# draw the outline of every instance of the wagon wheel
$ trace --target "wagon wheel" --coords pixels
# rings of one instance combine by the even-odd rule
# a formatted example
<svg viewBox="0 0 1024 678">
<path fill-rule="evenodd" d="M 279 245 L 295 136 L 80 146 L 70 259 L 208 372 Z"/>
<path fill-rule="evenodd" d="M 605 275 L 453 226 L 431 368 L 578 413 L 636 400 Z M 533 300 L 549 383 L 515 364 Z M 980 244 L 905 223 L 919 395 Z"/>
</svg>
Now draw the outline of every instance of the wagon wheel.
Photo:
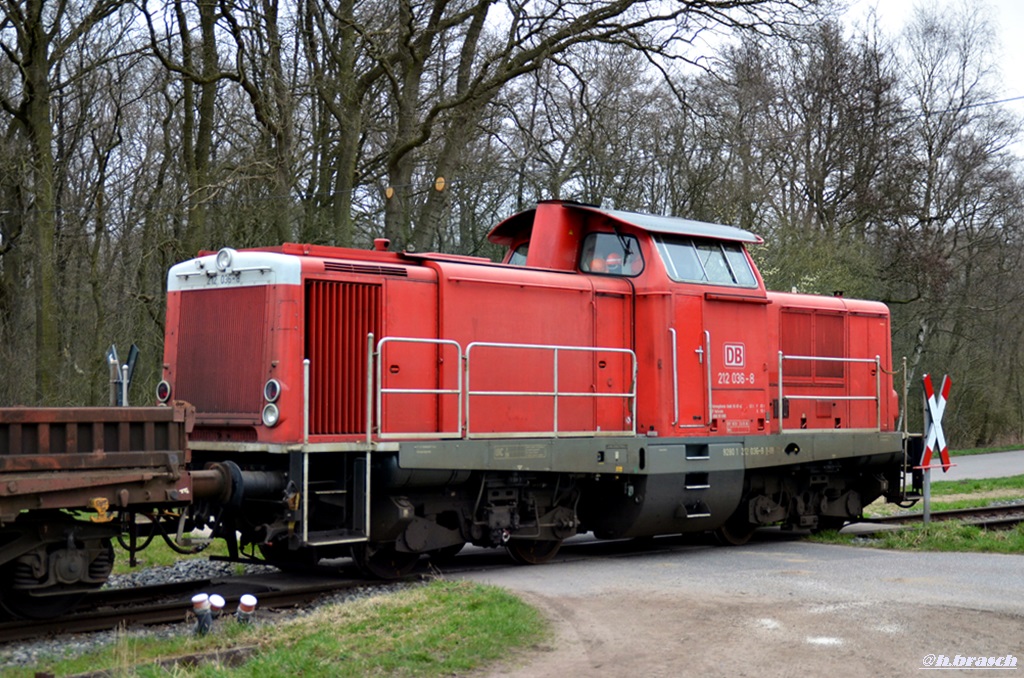
<svg viewBox="0 0 1024 678">
<path fill-rule="evenodd" d="M 78 592 L 38 596 L 32 595 L 25 591 L 14 589 L 6 584 L 0 594 L 0 605 L 9 616 L 21 619 L 50 619 L 62 616 L 74 609 L 84 596 L 85 592 Z"/>
<path fill-rule="evenodd" d="M 16 561 L 0 569 L 0 606 L 10 617 L 25 619 L 50 619 L 59 617 L 73 610 L 89 590 L 96 590 L 102 587 L 104 582 L 92 584 L 82 583 L 66 586 L 55 586 L 33 592 L 25 589 L 15 588 L 15 583 L 20 579 L 33 578 L 30 569 L 26 572 L 25 567 Z M 114 553 L 110 540 L 104 539 L 101 543 L 106 552 L 89 565 L 90 573 L 95 577 L 107 577 L 113 565 Z"/>
<path fill-rule="evenodd" d="M 714 530 L 714 536 L 722 545 L 733 546 L 738 546 L 748 543 L 757 526 L 749 522 L 745 504 L 731 516 L 720 526 Z"/>
<path fill-rule="evenodd" d="M 397 551 L 393 543 L 359 543 L 353 545 L 351 549 L 352 558 L 356 565 L 364 574 L 381 579 L 397 579 L 408 575 L 415 567 L 419 559 L 420 554 Z"/>
<path fill-rule="evenodd" d="M 505 544 L 506 549 L 511 558 L 518 564 L 531 565 L 543 564 L 549 561 L 556 555 L 560 548 L 563 540 L 544 540 L 512 539 Z"/>
</svg>

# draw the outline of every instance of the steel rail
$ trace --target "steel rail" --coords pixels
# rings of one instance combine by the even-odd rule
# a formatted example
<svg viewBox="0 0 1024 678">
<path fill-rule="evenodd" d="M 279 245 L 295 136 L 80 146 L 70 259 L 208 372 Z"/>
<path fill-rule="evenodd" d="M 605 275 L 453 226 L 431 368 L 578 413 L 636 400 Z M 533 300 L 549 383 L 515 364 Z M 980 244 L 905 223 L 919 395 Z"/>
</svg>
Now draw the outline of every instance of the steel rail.
<svg viewBox="0 0 1024 678">
<path fill-rule="evenodd" d="M 997 528 L 1009 529 L 1019 523 L 1024 521 L 1024 502 L 1004 505 L 937 511 L 931 511 L 930 516 L 932 521 L 943 521 L 958 520 L 971 524 Z M 923 513 L 902 513 L 889 516 L 885 516 L 857 521 L 862 523 L 894 525 L 919 523 L 923 521 Z"/>
<path fill-rule="evenodd" d="M 313 583 L 302 583 L 296 579 L 283 579 L 278 572 L 268 576 L 253 575 L 189 581 L 155 586 L 105 590 L 88 593 L 78 607 L 82 611 L 71 613 L 56 619 L 3 621 L 0 625 L 0 643 L 4 643 L 58 634 L 90 632 L 115 629 L 124 626 L 193 622 L 190 599 L 194 593 L 223 591 L 226 604 L 221 619 L 229 618 L 236 609 L 243 590 L 257 594 L 259 601 L 258 611 L 300 605 L 332 592 L 373 585 L 366 580 L 347 577 L 320 577 Z"/>
</svg>

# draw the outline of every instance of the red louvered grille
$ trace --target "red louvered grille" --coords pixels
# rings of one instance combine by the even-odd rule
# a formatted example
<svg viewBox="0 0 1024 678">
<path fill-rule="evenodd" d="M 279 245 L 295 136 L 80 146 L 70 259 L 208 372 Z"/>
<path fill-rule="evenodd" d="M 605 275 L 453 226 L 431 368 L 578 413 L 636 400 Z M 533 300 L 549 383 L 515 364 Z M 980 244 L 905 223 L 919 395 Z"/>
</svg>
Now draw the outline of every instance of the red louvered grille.
<svg viewBox="0 0 1024 678">
<path fill-rule="evenodd" d="M 846 353 L 844 342 L 844 317 L 839 315 L 828 315 L 818 313 L 816 317 L 816 355 L 831 357 L 844 357 Z M 818 362 L 815 366 L 816 377 L 843 378 L 844 374 L 844 364 L 840 362 Z"/>
<path fill-rule="evenodd" d="M 372 332 L 379 339 L 381 289 L 379 285 L 317 281 L 310 281 L 306 289 L 306 355 L 310 361 L 310 434 L 347 434 L 366 433 L 367 334 Z"/>
<path fill-rule="evenodd" d="M 262 405 L 262 373 L 258 366 L 264 363 L 265 340 L 268 334 L 266 315 L 268 286 L 258 286 L 185 292 L 181 296 L 181 317 L 178 342 L 178 370 L 174 397 L 195 404 L 198 413 L 248 414 L 259 418 Z"/>
<path fill-rule="evenodd" d="M 812 332 L 812 317 L 810 313 L 792 312 L 784 310 L 781 315 L 781 349 L 786 355 L 809 356 L 814 354 L 814 340 Z M 802 360 L 796 361 L 787 361 L 784 366 L 784 373 L 787 378 L 800 377 L 812 377 L 813 365 L 810 361 Z"/>
<path fill-rule="evenodd" d="M 781 316 L 781 350 L 788 355 L 801 356 L 842 357 L 846 355 L 844 340 L 845 326 L 844 316 L 822 313 L 795 312 L 783 310 Z M 787 378 L 835 379 L 844 377 L 844 364 L 839 362 L 800 360 L 786 362 L 783 372 Z"/>
</svg>

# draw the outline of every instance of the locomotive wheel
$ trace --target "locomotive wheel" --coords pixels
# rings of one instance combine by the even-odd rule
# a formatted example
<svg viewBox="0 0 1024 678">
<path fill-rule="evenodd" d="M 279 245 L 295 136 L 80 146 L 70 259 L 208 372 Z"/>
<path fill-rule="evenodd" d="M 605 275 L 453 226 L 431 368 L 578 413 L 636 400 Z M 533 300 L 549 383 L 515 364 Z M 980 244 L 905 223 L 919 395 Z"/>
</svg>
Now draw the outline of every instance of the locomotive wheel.
<svg viewBox="0 0 1024 678">
<path fill-rule="evenodd" d="M 408 575 L 415 567 L 419 559 L 420 554 L 397 551 L 393 543 L 374 544 L 370 543 L 360 543 L 352 546 L 351 552 L 353 560 L 360 571 L 369 576 L 381 579 L 397 579 Z"/>
<path fill-rule="evenodd" d="M 818 525 L 812 531 L 812 533 L 817 534 L 821 532 L 832 530 L 837 532 L 845 525 L 847 521 L 845 518 L 834 516 L 818 516 Z"/>
<path fill-rule="evenodd" d="M 432 551 L 428 553 L 429 557 L 432 562 L 441 564 L 450 563 L 457 554 L 461 552 L 465 545 L 465 543 L 460 544 L 454 544 Z"/>
<path fill-rule="evenodd" d="M 287 543 L 275 542 L 268 544 L 260 544 L 258 547 L 261 555 L 267 563 L 283 571 L 289 572 L 306 570 L 315 567 L 321 558 L 313 547 L 307 547 L 294 550 L 289 549 Z"/>
<path fill-rule="evenodd" d="M 740 546 L 745 544 L 749 541 L 757 526 L 749 522 L 746 516 L 745 506 L 743 510 L 738 511 L 728 518 L 724 524 L 714 530 L 714 535 L 720 544 L 730 546 Z"/>
<path fill-rule="evenodd" d="M 506 549 L 511 558 L 518 564 L 531 565 L 543 564 L 551 560 L 558 552 L 562 543 L 561 540 L 521 540 L 512 539 L 505 544 Z"/>
</svg>

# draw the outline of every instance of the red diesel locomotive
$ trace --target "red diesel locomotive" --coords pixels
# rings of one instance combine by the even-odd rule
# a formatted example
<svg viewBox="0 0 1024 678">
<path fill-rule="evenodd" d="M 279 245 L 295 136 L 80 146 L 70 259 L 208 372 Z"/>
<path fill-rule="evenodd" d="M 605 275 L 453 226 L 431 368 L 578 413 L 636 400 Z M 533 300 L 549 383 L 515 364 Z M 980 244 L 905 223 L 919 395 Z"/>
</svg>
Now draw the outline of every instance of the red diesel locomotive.
<svg viewBox="0 0 1024 678">
<path fill-rule="evenodd" d="M 498 224 L 488 238 L 508 250 L 501 264 L 473 257 L 388 251 L 383 239 L 371 251 L 304 245 L 237 251 L 226 249 L 176 265 L 169 273 L 165 352 L 159 400 L 189 402 L 197 409 L 189 443 L 195 484 L 188 527 L 211 526 L 232 550 L 285 565 L 347 554 L 374 576 L 405 574 L 422 554 L 452 554 L 467 543 L 505 547 L 516 561 L 539 564 L 554 555 L 563 539 L 587 530 L 604 539 L 713 530 L 725 542 L 741 543 L 757 525 L 778 523 L 815 529 L 840 526 L 877 498 L 903 499 L 904 435 L 897 431 L 898 403 L 893 389 L 889 313 L 883 304 L 842 298 L 768 292 L 746 248 L 761 238 L 737 228 L 551 200 Z"/>
<path fill-rule="evenodd" d="M 169 274 L 163 378 L 157 394 L 164 407 L 94 408 L 0 408 L 0 607 L 24 616 L 56 616 L 110 577 L 116 538 L 134 553 L 160 531 L 169 539 L 197 528 L 210 528 L 236 558 L 258 557 L 283 567 L 347 555 L 369 574 L 391 578 L 410 571 L 422 554 L 449 556 L 468 544 L 505 547 L 519 563 L 540 563 L 552 557 L 564 539 L 585 531 L 604 539 L 712 531 L 726 543 L 742 543 L 758 525 L 837 528 L 877 498 L 904 499 L 904 471 L 920 456 L 920 439 L 895 430 L 899 415 L 893 384 L 888 310 L 880 303 L 767 291 L 745 247 L 761 239 L 737 228 L 552 201 L 510 218 L 492 229 L 490 240 L 508 249 L 501 264 L 475 257 L 389 252 L 381 239 L 371 251 L 300 245 L 211 253 L 173 267 Z"/>
</svg>

